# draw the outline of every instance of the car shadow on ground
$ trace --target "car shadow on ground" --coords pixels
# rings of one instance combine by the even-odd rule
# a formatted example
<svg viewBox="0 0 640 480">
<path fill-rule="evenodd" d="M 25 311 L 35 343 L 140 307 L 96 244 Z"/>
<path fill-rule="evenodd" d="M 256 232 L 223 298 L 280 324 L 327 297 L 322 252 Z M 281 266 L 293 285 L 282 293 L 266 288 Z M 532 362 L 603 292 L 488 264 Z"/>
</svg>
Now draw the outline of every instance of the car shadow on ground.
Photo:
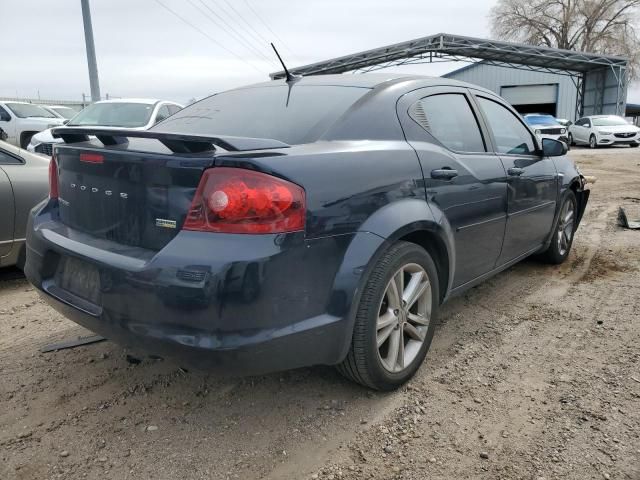
<svg viewBox="0 0 640 480">
<path fill-rule="evenodd" d="M 0 282 L 12 280 L 24 279 L 24 273 L 19 268 L 15 267 L 8 267 L 4 268 L 0 268 Z"/>
</svg>

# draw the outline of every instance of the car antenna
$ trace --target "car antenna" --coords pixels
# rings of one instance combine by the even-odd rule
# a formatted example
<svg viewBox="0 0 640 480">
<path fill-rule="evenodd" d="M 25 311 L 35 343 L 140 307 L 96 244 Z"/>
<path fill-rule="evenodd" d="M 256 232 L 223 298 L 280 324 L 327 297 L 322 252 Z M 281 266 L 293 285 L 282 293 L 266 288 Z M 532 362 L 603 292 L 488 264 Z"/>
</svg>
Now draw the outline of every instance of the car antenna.
<svg viewBox="0 0 640 480">
<path fill-rule="evenodd" d="M 301 77 L 302 76 L 293 75 L 290 73 L 281 57 L 274 44 L 272 42 L 271 45 L 274 51 L 284 70 L 286 78 L 286 82 L 289 83 L 294 82 L 300 79 Z"/>
</svg>

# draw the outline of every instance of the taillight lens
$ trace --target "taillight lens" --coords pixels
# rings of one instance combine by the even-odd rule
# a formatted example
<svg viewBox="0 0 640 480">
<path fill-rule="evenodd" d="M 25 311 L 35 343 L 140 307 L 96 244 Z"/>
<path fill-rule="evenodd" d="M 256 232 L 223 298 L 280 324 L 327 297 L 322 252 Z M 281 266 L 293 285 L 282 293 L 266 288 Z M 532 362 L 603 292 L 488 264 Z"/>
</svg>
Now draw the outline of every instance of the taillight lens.
<svg viewBox="0 0 640 480">
<path fill-rule="evenodd" d="M 219 167 L 206 170 L 202 176 L 183 228 L 187 230 L 232 233 L 259 234 L 299 231 L 304 229 L 306 208 L 304 190 L 298 185 L 266 174 L 238 168 Z"/>
<path fill-rule="evenodd" d="M 49 185 L 50 187 L 49 198 L 56 199 L 58 198 L 59 191 L 58 190 L 58 175 L 56 155 L 53 155 L 50 161 L 49 168 Z"/>
</svg>

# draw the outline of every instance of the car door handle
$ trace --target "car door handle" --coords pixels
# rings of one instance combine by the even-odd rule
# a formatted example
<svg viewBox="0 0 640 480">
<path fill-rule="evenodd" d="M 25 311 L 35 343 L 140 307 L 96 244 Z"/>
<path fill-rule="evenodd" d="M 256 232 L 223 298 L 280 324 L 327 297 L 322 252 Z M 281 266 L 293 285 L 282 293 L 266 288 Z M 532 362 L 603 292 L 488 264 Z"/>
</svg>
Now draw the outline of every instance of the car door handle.
<svg viewBox="0 0 640 480">
<path fill-rule="evenodd" d="M 526 171 L 522 168 L 514 167 L 507 169 L 507 173 L 511 176 L 519 176 L 521 175 Z"/>
<path fill-rule="evenodd" d="M 435 169 L 431 171 L 431 178 L 435 179 L 439 179 L 450 180 L 459 175 L 457 171 L 446 167 L 441 169 Z"/>
</svg>

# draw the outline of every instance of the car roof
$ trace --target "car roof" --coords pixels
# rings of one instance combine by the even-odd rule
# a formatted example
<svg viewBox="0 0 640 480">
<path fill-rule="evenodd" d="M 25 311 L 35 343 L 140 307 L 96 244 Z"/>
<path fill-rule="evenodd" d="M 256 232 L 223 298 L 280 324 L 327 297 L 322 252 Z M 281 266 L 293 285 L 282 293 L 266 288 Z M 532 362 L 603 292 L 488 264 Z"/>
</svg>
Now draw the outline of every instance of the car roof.
<svg viewBox="0 0 640 480">
<path fill-rule="evenodd" d="M 339 86 L 369 88 L 374 88 L 384 84 L 392 85 L 404 81 L 421 81 L 421 86 L 438 85 L 443 85 L 472 87 L 481 90 L 485 90 L 480 87 L 456 80 L 439 77 L 435 77 L 411 74 L 405 74 L 394 72 L 379 72 L 377 73 L 313 75 L 299 78 L 295 81 L 295 85 Z M 272 86 L 285 83 L 285 79 L 280 79 L 249 85 L 241 88 L 251 88 L 265 86 Z"/>
<path fill-rule="evenodd" d="M 46 107 L 53 108 L 64 108 L 73 109 L 72 107 L 64 105 L 46 105 Z"/>
</svg>

